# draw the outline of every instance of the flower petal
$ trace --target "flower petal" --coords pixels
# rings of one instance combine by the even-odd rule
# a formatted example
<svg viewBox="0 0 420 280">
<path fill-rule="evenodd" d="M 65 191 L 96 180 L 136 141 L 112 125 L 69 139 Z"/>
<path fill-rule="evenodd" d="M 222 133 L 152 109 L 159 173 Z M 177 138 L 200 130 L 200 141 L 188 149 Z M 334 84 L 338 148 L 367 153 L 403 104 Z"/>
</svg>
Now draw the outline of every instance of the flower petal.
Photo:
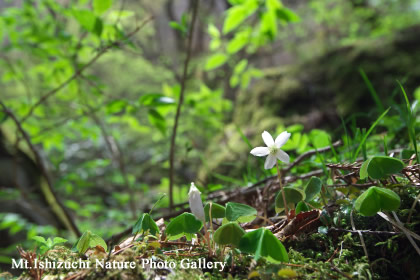
<svg viewBox="0 0 420 280">
<path fill-rule="evenodd" d="M 267 156 L 264 166 L 265 169 L 269 169 L 273 168 L 273 167 L 275 164 L 277 160 L 276 156 L 271 154 Z"/>
<path fill-rule="evenodd" d="M 252 149 L 250 153 L 255 156 L 265 156 L 269 154 L 269 149 L 266 147 L 257 147 L 253 149 Z"/>
<path fill-rule="evenodd" d="M 291 134 L 286 131 L 282 132 L 280 135 L 279 134 L 275 140 L 275 143 L 278 148 L 282 147 L 288 140 L 290 138 Z"/>
<path fill-rule="evenodd" d="M 273 146 L 274 145 L 274 141 L 272 136 L 271 135 L 271 134 L 266 131 L 265 130 L 262 134 L 262 137 L 265 144 L 269 147 Z"/>
<path fill-rule="evenodd" d="M 290 159 L 289 155 L 285 152 L 281 150 L 278 150 L 276 153 L 276 158 L 285 163 L 289 163 Z"/>
<path fill-rule="evenodd" d="M 189 193 L 188 192 L 189 198 L 189 203 L 191 211 L 197 219 L 202 220 L 205 224 L 205 216 L 203 204 L 200 196 L 201 192 L 197 189 L 194 183 L 192 181 L 191 185 Z"/>
</svg>

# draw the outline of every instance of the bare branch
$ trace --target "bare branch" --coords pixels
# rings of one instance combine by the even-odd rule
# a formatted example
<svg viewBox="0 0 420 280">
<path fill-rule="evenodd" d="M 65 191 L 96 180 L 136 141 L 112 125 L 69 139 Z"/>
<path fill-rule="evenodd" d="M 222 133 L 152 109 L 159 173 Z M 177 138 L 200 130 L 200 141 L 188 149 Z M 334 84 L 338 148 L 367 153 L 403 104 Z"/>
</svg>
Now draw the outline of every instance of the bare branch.
<svg viewBox="0 0 420 280">
<path fill-rule="evenodd" d="M 188 73 L 188 67 L 190 60 L 192 51 L 192 47 L 194 27 L 197 15 L 199 0 L 194 0 L 193 9 L 192 20 L 189 31 L 188 36 L 188 43 L 187 56 L 184 63 L 183 76 L 181 80 L 180 97 L 178 102 L 177 107 L 175 118 L 175 122 L 173 127 L 170 146 L 169 165 L 169 208 L 172 209 L 173 205 L 173 196 L 174 174 L 174 157 L 175 153 L 176 137 L 177 129 L 181 112 L 181 108 L 183 103 L 186 85 Z"/>
</svg>

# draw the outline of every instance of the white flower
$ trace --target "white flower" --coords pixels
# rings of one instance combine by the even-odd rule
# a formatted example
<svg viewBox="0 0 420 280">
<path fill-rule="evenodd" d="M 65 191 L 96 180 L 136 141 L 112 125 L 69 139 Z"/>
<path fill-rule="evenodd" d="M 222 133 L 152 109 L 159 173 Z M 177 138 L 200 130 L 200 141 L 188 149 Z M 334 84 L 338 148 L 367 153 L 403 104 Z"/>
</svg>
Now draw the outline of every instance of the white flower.
<svg viewBox="0 0 420 280">
<path fill-rule="evenodd" d="M 189 195 L 189 203 L 191 211 L 195 216 L 198 219 L 204 222 L 205 224 L 205 217 L 203 204 L 201 198 L 201 193 L 197 188 L 193 182 L 192 181 L 190 188 L 188 195 Z"/>
<path fill-rule="evenodd" d="M 263 140 L 267 147 L 257 147 L 251 150 L 251 154 L 255 156 L 267 156 L 264 166 L 265 169 L 271 169 L 276 164 L 277 159 L 288 164 L 290 159 L 288 154 L 280 149 L 287 141 L 290 138 L 291 134 L 286 131 L 282 132 L 274 141 L 272 136 L 267 131 L 263 131 L 262 136 Z"/>
</svg>

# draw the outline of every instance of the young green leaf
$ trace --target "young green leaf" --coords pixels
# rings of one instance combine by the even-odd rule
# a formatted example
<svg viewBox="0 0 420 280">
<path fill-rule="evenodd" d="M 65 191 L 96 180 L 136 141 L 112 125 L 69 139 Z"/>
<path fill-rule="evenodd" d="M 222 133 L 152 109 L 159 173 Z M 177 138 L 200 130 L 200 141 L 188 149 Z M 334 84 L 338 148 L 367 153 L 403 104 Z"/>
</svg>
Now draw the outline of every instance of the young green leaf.
<svg viewBox="0 0 420 280">
<path fill-rule="evenodd" d="M 253 221 L 256 217 L 257 213 L 256 209 L 250 206 L 244 204 L 231 202 L 226 203 L 226 216 L 227 220 L 232 221 L 237 221 L 241 223 L 249 222 Z"/>
<path fill-rule="evenodd" d="M 368 173 L 367 169 L 371 159 L 368 159 L 361 165 L 359 173 L 360 179 L 362 179 L 362 180 L 367 178 L 368 177 Z"/>
<path fill-rule="evenodd" d="M 99 15 L 103 13 L 109 9 L 112 5 L 112 0 L 94 0 L 93 2 L 93 6 L 95 13 L 99 14 Z"/>
<path fill-rule="evenodd" d="M 320 193 L 322 186 L 322 182 L 318 177 L 312 176 L 310 180 L 304 188 L 305 194 L 306 196 L 305 201 L 308 202 L 312 200 L 316 195 Z"/>
<path fill-rule="evenodd" d="M 221 53 L 216 53 L 208 58 L 208 59 L 205 66 L 205 70 L 209 71 L 219 67 L 226 63 L 226 62 L 228 58 L 225 54 Z"/>
<path fill-rule="evenodd" d="M 236 247 L 238 246 L 241 238 L 245 233 L 245 231 L 235 222 L 230 222 L 228 223 L 223 225 L 217 229 L 214 235 L 214 240 L 217 244 L 222 245 L 232 245 Z"/>
<path fill-rule="evenodd" d="M 271 231 L 265 228 L 259 228 L 259 229 L 249 232 L 242 236 L 239 245 L 239 249 L 243 252 L 249 253 L 254 255 L 255 261 L 262 257 L 266 257 L 268 261 L 275 262 L 288 262 L 289 258 L 286 250 L 282 243 L 275 237 Z"/>
<path fill-rule="evenodd" d="M 90 231 L 86 231 L 80 238 L 77 242 L 76 247 L 78 252 L 82 254 L 84 254 L 88 249 L 93 248 L 97 246 L 101 246 L 106 252 L 107 250 L 107 246 L 104 240 L 99 236 L 95 234 Z"/>
<path fill-rule="evenodd" d="M 56 245 L 61 243 L 65 243 L 69 240 L 59 237 L 55 237 L 53 240 L 53 245 Z"/>
<path fill-rule="evenodd" d="M 404 163 L 400 160 L 392 157 L 384 156 L 376 156 L 366 161 L 367 166 L 362 166 L 367 172 L 369 176 L 373 179 L 384 179 L 390 175 L 395 174 L 401 171 L 404 167 Z M 361 169 L 361 177 L 366 176 L 365 171 Z"/>
<path fill-rule="evenodd" d="M 305 192 L 302 190 L 298 188 L 290 187 L 285 187 L 283 188 L 285 193 L 287 204 L 292 203 L 296 203 L 305 200 L 306 196 Z M 283 198 L 282 191 L 279 191 L 277 195 L 275 200 L 275 204 L 277 208 L 284 208 Z"/>
<path fill-rule="evenodd" d="M 242 22 L 256 11 L 258 7 L 258 0 L 247 0 L 242 4 L 232 7 L 228 10 L 228 14 L 224 22 L 223 31 L 224 34 L 226 34 L 238 27 Z"/>
<path fill-rule="evenodd" d="M 155 235 L 160 232 L 158 227 L 155 222 L 148 213 L 143 213 L 145 214 L 142 214 L 133 227 L 132 233 L 134 234 L 141 233 L 148 231 L 151 233 L 149 234 Z"/>
<path fill-rule="evenodd" d="M 31 239 L 36 241 L 41 244 L 47 245 L 47 242 L 44 237 L 40 236 L 35 236 L 31 238 Z"/>
<path fill-rule="evenodd" d="M 196 218 L 193 214 L 189 213 L 184 213 L 180 215 L 171 220 L 166 229 L 166 233 L 170 238 L 168 239 L 172 240 L 177 239 L 183 236 L 191 237 L 191 235 L 196 233 L 200 230 L 203 225 L 201 221 Z"/>
<path fill-rule="evenodd" d="M 212 219 L 219 218 L 224 218 L 226 209 L 225 207 L 221 205 L 216 203 L 212 203 L 211 211 L 211 215 Z M 210 218 L 209 215 L 210 207 L 210 203 L 208 203 L 204 206 L 205 218 L 207 222 L 208 222 Z"/>
<path fill-rule="evenodd" d="M 296 206 L 295 213 L 296 215 L 300 213 L 301 212 L 305 212 L 310 210 L 306 203 L 302 201 L 300 201 Z"/>
<path fill-rule="evenodd" d="M 383 210 L 393 211 L 398 209 L 400 205 L 400 197 L 396 193 L 391 190 L 374 186 L 371 187 L 358 197 L 355 203 L 355 209 L 359 212 L 364 216 L 371 216 L 375 215 L 378 211 Z"/>
</svg>

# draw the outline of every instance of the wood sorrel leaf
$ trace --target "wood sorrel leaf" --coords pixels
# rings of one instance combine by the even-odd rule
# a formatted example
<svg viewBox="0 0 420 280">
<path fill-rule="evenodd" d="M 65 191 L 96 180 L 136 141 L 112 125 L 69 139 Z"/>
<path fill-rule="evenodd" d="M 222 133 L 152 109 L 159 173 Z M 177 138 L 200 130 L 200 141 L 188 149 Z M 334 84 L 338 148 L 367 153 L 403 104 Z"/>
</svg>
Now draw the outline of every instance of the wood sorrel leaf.
<svg viewBox="0 0 420 280">
<path fill-rule="evenodd" d="M 224 218 L 226 209 L 225 207 L 219 204 L 215 203 L 212 202 L 211 213 L 211 215 L 212 219 L 219 218 Z M 208 203 L 204 206 L 205 218 L 206 222 L 208 222 L 210 218 L 209 215 L 210 207 L 210 203 Z"/>
<path fill-rule="evenodd" d="M 296 203 L 305 200 L 306 196 L 304 191 L 298 188 L 290 187 L 285 187 L 283 188 L 285 193 L 287 204 L 292 203 Z M 282 191 L 280 190 L 277 195 L 275 200 L 275 204 L 277 208 L 284 208 L 283 198 Z"/>
<path fill-rule="evenodd" d="M 217 229 L 214 235 L 214 240 L 217 244 L 222 245 L 232 245 L 236 247 L 238 246 L 242 236 L 246 233 L 245 232 L 236 222 L 230 222 L 222 226 Z"/>
<path fill-rule="evenodd" d="M 77 242 L 75 246 L 76 246 L 78 252 L 83 254 L 89 249 L 98 246 L 102 247 L 106 252 L 107 250 L 107 246 L 105 242 L 100 236 L 95 234 L 88 230 L 83 234 Z"/>
<path fill-rule="evenodd" d="M 148 213 L 143 213 L 145 214 L 142 214 L 133 227 L 132 233 L 134 234 L 141 233 L 148 231 L 151 233 L 149 234 L 155 235 L 160 232 L 158 227 L 155 222 Z"/>
<path fill-rule="evenodd" d="M 177 239 L 185 235 L 188 239 L 192 237 L 191 236 L 199 231 L 203 225 L 201 221 L 194 216 L 193 214 L 189 213 L 184 213 L 171 220 L 166 229 L 166 233 L 170 238 L 168 239 L 172 240 Z"/>
<path fill-rule="evenodd" d="M 396 193 L 391 190 L 374 186 L 371 187 L 358 197 L 354 205 L 356 210 L 365 216 L 371 216 L 375 215 L 378 211 L 383 210 L 393 211 L 398 209 L 400 205 L 400 197 Z"/>
<path fill-rule="evenodd" d="M 257 213 L 256 209 L 250 206 L 244 204 L 231 202 L 226 203 L 226 216 L 227 220 L 232 221 L 237 221 L 241 223 L 249 222 L 253 221 L 256 217 Z"/>
<path fill-rule="evenodd" d="M 296 216 L 298 214 L 301 212 L 305 212 L 310 210 L 308 206 L 307 206 L 305 202 L 301 201 L 297 204 L 295 211 Z"/>
<path fill-rule="evenodd" d="M 384 156 L 376 156 L 372 158 L 365 161 L 362 165 L 360 171 L 360 178 L 363 179 L 367 178 L 368 176 L 374 179 L 383 179 L 393 174 L 400 172 L 404 167 L 404 163 L 400 160 L 392 157 Z"/>
<path fill-rule="evenodd" d="M 322 182 L 318 177 L 312 176 L 310 180 L 304 188 L 305 194 L 306 196 L 305 201 L 308 202 L 312 200 L 316 195 L 320 193 L 322 186 Z"/>
<path fill-rule="evenodd" d="M 289 258 L 286 250 L 282 243 L 274 236 L 270 230 L 263 228 L 259 228 L 259 229 L 249 232 L 242 236 L 239 245 L 239 249 L 243 252 L 249 253 L 254 255 L 255 261 L 262 257 L 266 257 L 268 261 L 275 262 L 288 262 Z"/>
</svg>

